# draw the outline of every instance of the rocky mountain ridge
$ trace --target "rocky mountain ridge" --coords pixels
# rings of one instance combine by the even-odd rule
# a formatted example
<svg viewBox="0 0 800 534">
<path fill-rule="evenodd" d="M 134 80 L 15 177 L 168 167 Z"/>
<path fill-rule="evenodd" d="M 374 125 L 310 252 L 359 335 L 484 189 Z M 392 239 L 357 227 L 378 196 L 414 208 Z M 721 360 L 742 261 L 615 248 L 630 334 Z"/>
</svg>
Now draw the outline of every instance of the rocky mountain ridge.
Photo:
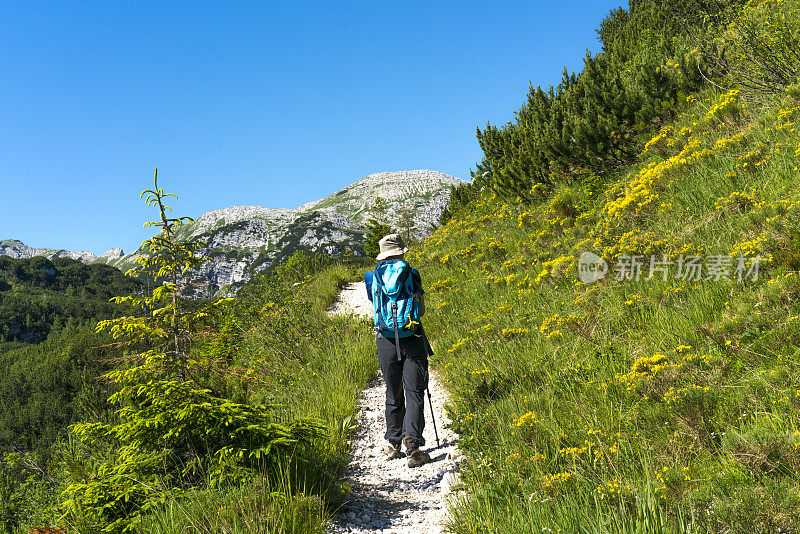
<svg viewBox="0 0 800 534">
<path fill-rule="evenodd" d="M 108 263 L 112 260 L 123 257 L 124 253 L 122 249 L 118 248 L 111 248 L 103 254 L 98 256 L 88 251 L 71 251 L 60 249 L 33 248 L 26 245 L 20 241 L 15 239 L 9 239 L 7 240 L 0 240 L 0 256 L 6 255 L 14 259 L 30 258 L 36 256 L 43 256 L 49 259 L 61 257 L 65 257 L 89 263 L 100 262 Z"/>
<path fill-rule="evenodd" d="M 450 187 L 464 182 L 459 179 L 439 172 L 427 170 L 373 173 L 328 196 L 293 209 L 269 208 L 258 206 L 236 206 L 209 211 L 176 232 L 179 239 L 206 242 L 199 255 L 211 258 L 198 271 L 198 281 L 208 282 L 212 290 L 235 288 L 256 273 L 300 250 L 334 254 L 361 254 L 364 242 L 364 231 L 377 197 L 384 199 L 386 208 L 384 219 L 392 226 L 399 227 L 413 220 L 411 231 L 421 238 L 428 234 L 449 202 Z M 52 249 L 31 248 L 16 240 L 0 241 L 0 254 L 17 258 L 41 255 L 49 258 L 68 257 L 90 263 L 105 263 L 126 270 L 135 265 L 135 259 L 141 255 L 139 250 L 126 254 L 119 248 L 114 248 L 100 256 L 84 251 L 76 252 Z"/>
</svg>

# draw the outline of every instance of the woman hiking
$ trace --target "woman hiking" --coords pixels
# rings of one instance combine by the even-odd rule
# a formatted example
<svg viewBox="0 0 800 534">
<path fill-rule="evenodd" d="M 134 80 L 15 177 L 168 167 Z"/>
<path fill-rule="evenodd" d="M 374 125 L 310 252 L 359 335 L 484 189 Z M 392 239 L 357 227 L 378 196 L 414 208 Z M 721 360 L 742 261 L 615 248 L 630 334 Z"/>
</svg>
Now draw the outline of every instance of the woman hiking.
<svg viewBox="0 0 800 534">
<path fill-rule="evenodd" d="M 424 425 L 424 394 L 428 384 L 428 356 L 434 354 L 419 320 L 425 312 L 424 297 L 420 274 L 403 258 L 408 251 L 400 234 L 388 234 L 380 240 L 376 268 L 365 275 L 367 293 L 375 311 L 376 339 L 377 353 L 386 388 L 385 412 L 387 445 L 385 452 L 389 460 L 408 457 L 408 466 L 412 468 L 428 463 L 431 459 L 428 453 L 419 448 L 426 443 L 423 437 Z M 403 454 L 402 445 L 407 450 Z"/>
</svg>

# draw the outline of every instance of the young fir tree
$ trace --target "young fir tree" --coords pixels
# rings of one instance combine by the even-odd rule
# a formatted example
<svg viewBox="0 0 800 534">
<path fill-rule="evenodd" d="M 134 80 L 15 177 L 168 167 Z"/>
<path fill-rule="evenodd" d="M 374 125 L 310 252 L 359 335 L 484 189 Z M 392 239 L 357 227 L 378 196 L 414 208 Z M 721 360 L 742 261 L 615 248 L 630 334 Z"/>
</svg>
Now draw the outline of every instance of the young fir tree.
<svg viewBox="0 0 800 534">
<path fill-rule="evenodd" d="M 215 328 L 215 317 L 232 299 L 190 303 L 182 294 L 187 288 L 186 275 L 206 260 L 194 255 L 201 243 L 175 240 L 175 230 L 192 219 L 171 217 L 165 199 L 176 196 L 157 188 L 157 170 L 153 189 L 142 192 L 149 206 L 157 208 L 160 218 L 145 225 L 160 227 L 159 234 L 143 243 L 144 256 L 137 260 L 140 266 L 126 274 L 150 276 L 157 282 L 149 295 L 116 297 L 116 302 L 127 302 L 143 310 L 143 314 L 98 322 L 97 331 L 108 331 L 127 352 L 117 368 L 103 376 L 118 389 L 108 400 L 118 408 L 112 421 L 75 424 L 71 430 L 89 456 L 73 458 L 70 468 L 73 481 L 64 492 L 63 518 L 74 526 L 100 532 L 134 532 L 142 516 L 188 487 L 245 477 L 251 471 L 274 470 L 283 455 L 288 455 L 298 444 L 306 443 L 320 435 L 321 427 L 312 420 L 298 420 L 283 424 L 271 421 L 270 406 L 236 403 L 224 397 L 216 377 L 225 371 L 224 362 L 212 356 L 197 357 L 191 350 L 194 342 Z"/>
</svg>

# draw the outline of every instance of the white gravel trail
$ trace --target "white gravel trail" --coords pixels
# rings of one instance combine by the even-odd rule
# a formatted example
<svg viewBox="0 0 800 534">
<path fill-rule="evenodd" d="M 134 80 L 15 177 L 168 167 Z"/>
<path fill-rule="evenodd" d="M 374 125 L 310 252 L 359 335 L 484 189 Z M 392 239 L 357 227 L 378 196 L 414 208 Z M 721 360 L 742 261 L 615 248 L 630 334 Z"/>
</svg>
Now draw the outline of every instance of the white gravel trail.
<svg viewBox="0 0 800 534">
<path fill-rule="evenodd" d="M 347 284 L 340 292 L 337 300 L 327 313 L 331 316 L 336 315 L 354 315 L 359 316 L 372 317 L 373 313 L 373 308 L 372 304 L 368 298 L 364 281 Z"/>
<path fill-rule="evenodd" d="M 443 407 L 447 400 L 445 392 L 431 371 L 429 384 L 432 397 L 433 409 L 441 446 L 437 447 L 430 415 L 430 404 L 426 403 L 425 451 L 433 458 L 430 463 L 414 469 L 408 468 L 406 458 L 387 461 L 382 451 L 387 442 L 383 438 L 385 427 L 384 413 L 385 387 L 382 377 L 373 380 L 363 392 L 359 405 L 359 429 L 355 432 L 352 447 L 352 459 L 344 474 L 353 492 L 345 498 L 342 508 L 327 526 L 326 533 L 364 533 L 409 534 L 442 533 L 448 516 L 448 496 L 459 484 L 458 467 L 462 457 L 456 446 L 458 437 L 452 430 L 445 428 L 450 422 Z M 372 315 L 372 306 L 367 297 L 363 282 L 349 284 L 342 292 L 339 300 L 331 310 L 332 314 Z"/>
</svg>

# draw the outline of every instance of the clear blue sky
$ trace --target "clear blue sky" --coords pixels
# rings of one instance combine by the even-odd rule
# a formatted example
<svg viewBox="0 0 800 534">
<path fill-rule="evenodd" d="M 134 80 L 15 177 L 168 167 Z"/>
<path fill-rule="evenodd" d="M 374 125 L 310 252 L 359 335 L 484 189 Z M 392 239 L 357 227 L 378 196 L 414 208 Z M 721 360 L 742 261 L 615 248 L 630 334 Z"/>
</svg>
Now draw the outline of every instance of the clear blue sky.
<svg viewBox="0 0 800 534">
<path fill-rule="evenodd" d="M 601 19 L 621 2 L 599 0 L 447 2 L 196 2 L 182 1 L 24 2 L 20 0 L 0 3 L 0 239 L 18 239 L 31 246 L 103 252 L 109 248 L 135 249 L 148 235 L 141 224 L 153 214 L 137 196 L 152 183 L 153 167 L 159 167 L 160 186 L 181 196 L 173 204 L 176 214 L 196 217 L 209 210 L 235 205 L 291 208 L 327 195 L 371 172 L 427 168 L 467 179 L 481 153 L 474 133 L 477 126 L 508 122 L 524 99 L 529 85 L 558 84 L 563 67 L 579 69 L 586 49 L 600 50 L 595 31 Z"/>
</svg>

